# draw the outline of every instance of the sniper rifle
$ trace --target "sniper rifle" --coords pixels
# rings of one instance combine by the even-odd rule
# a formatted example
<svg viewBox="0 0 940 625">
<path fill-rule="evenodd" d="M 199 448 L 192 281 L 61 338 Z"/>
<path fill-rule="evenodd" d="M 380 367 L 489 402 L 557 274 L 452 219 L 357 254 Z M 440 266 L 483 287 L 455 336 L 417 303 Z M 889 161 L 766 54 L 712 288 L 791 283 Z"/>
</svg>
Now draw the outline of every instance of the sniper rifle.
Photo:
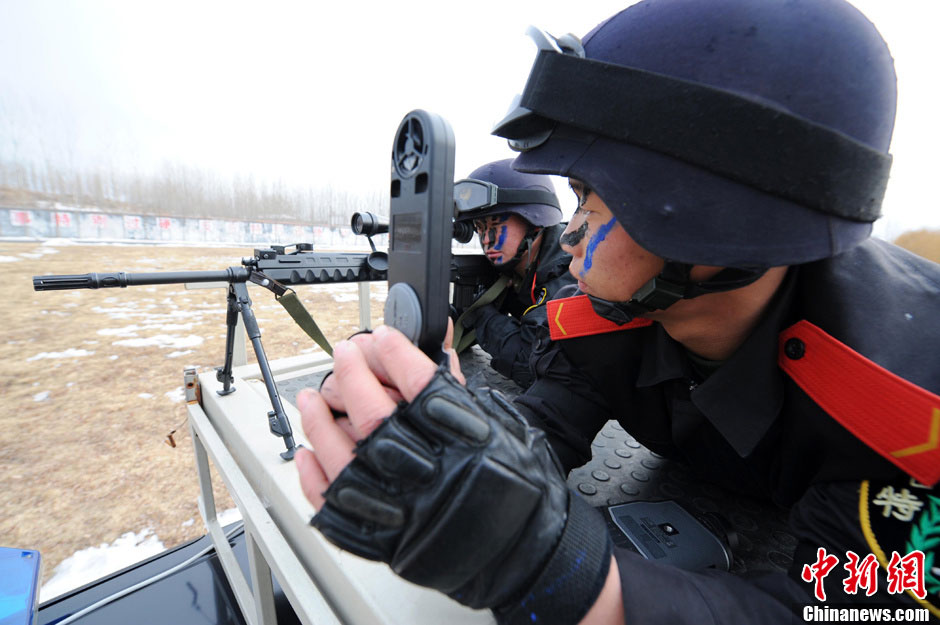
<svg viewBox="0 0 940 625">
<path fill-rule="evenodd" d="M 32 285 L 36 291 L 81 289 L 122 288 L 130 286 L 217 282 L 228 282 L 226 329 L 225 364 L 217 369 L 216 378 L 224 387 L 217 392 L 222 396 L 234 392 L 233 360 L 235 333 L 238 316 L 242 318 L 259 366 L 272 407 L 268 419 L 271 433 L 283 439 L 287 450 L 279 454 L 286 460 L 292 459 L 296 448 L 289 419 L 284 411 L 261 340 L 261 331 L 252 309 L 247 284 L 252 283 L 268 289 L 307 333 L 331 355 L 332 350 L 313 320 L 297 299 L 292 286 L 310 284 L 327 284 L 386 280 L 388 276 L 388 261 L 385 252 L 377 251 L 370 238 L 373 249 L 372 253 L 323 253 L 314 251 L 312 244 L 305 243 L 283 246 L 277 245 L 255 250 L 253 256 L 242 259 L 241 265 L 214 271 L 186 271 L 143 273 L 90 273 L 86 274 L 34 276 Z M 450 272 L 454 288 L 453 304 L 459 311 L 468 305 L 495 280 L 494 270 L 485 257 L 478 255 L 453 255 Z M 375 215 L 357 213 L 352 219 L 354 233 L 356 222 L 364 217 L 379 222 Z M 360 232 L 367 236 L 381 232 Z"/>
</svg>

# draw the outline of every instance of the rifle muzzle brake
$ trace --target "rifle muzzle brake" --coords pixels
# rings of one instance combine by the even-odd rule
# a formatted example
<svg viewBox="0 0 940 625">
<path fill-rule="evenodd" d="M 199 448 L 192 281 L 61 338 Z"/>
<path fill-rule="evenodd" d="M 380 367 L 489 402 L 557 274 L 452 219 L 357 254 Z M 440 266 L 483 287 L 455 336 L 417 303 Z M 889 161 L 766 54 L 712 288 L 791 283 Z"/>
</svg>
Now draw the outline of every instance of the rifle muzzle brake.
<svg viewBox="0 0 940 625">
<path fill-rule="evenodd" d="M 33 276 L 33 282 L 34 290 L 38 291 L 51 290 L 62 290 L 86 288 L 91 289 L 119 287 L 128 287 L 127 277 L 123 271 L 118 273 L 95 273 L 71 275 L 61 275 Z"/>
</svg>

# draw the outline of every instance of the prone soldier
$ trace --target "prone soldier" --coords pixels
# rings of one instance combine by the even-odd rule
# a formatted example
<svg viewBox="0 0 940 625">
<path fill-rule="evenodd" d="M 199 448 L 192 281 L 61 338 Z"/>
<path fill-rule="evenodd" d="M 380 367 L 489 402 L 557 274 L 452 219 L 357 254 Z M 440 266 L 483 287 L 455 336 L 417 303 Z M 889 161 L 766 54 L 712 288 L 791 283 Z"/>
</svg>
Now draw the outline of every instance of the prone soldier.
<svg viewBox="0 0 940 625">
<path fill-rule="evenodd" d="M 548 176 L 517 172 L 511 168 L 512 158 L 483 165 L 472 172 L 468 178 L 455 183 L 454 196 L 459 209 L 456 221 L 472 223 L 487 258 L 501 275 L 501 279 L 473 306 L 462 314 L 456 325 L 458 349 L 469 343 L 472 335 L 482 349 L 492 356 L 491 367 L 526 389 L 532 382 L 529 359 L 539 326 L 546 326 L 545 304 L 563 287 L 574 284 L 575 278 L 567 271 L 571 256 L 561 249 L 559 238 L 566 225 L 561 222 L 562 212 Z"/>
</svg>

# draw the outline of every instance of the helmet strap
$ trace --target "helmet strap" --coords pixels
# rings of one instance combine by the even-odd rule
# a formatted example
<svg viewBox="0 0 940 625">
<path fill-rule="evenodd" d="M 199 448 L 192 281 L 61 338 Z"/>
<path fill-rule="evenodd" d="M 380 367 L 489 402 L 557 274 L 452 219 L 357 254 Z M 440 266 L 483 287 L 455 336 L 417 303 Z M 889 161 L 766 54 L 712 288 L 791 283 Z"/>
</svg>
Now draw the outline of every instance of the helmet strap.
<svg viewBox="0 0 940 625">
<path fill-rule="evenodd" d="M 526 253 L 530 250 L 534 240 L 538 237 L 543 228 L 529 224 L 520 242 L 516 253 L 512 258 L 498 266 L 497 270 L 502 273 L 511 274 L 519 264 Z M 529 266 L 536 259 L 530 258 L 528 262 Z"/>
<path fill-rule="evenodd" d="M 767 267 L 741 268 L 725 268 L 707 280 L 700 282 L 691 281 L 689 277 L 694 265 L 667 260 L 661 272 L 637 290 L 628 302 L 613 302 L 589 296 L 594 311 L 600 316 L 621 325 L 649 312 L 666 309 L 678 301 L 684 299 L 691 299 L 705 294 L 729 291 L 744 287 L 756 281 L 767 271 Z"/>
</svg>

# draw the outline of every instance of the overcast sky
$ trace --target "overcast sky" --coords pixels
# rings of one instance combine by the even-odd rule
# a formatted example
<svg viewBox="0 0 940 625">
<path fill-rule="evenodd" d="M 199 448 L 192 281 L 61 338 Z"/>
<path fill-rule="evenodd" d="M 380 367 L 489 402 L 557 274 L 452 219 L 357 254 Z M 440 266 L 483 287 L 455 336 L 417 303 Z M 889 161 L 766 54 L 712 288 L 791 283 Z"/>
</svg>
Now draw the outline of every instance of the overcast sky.
<svg viewBox="0 0 940 625">
<path fill-rule="evenodd" d="M 484 162 L 513 155 L 503 141 L 488 134 L 523 85 L 535 49 L 524 32 L 530 23 L 556 34 L 582 34 L 626 4 L 622 1 L 521 0 L 338 2 L 103 1 L 0 0 L 0 158 L 39 158 L 72 166 L 155 171 L 164 163 L 182 164 L 227 175 L 251 173 L 257 179 L 282 180 L 291 185 L 386 189 L 392 138 L 402 116 L 416 107 L 442 114 L 455 127 L 458 178 Z M 899 78 L 899 112 L 892 149 L 895 160 L 883 217 L 875 232 L 890 238 L 905 230 L 923 227 L 940 228 L 940 213 L 934 181 L 938 176 L 935 152 L 940 141 L 937 80 L 939 0 L 859 0 L 854 3 L 880 28 L 894 55 Z M 573 209 L 573 200 L 564 196 L 566 208 Z"/>
</svg>

